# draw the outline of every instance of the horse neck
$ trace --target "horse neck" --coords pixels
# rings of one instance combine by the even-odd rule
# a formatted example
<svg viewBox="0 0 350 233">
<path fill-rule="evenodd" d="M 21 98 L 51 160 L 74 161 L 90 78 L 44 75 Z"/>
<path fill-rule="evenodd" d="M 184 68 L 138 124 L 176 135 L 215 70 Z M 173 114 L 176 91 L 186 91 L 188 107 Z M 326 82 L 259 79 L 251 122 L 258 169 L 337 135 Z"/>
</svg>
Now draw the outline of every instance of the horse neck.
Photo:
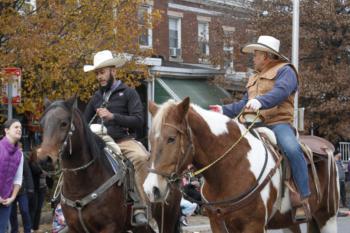
<svg viewBox="0 0 350 233">
<path fill-rule="evenodd" d="M 108 173 L 108 169 L 106 169 L 103 163 L 103 158 L 99 157 L 98 153 L 91 154 L 92 150 L 91 147 L 91 143 L 87 139 L 86 129 L 78 126 L 83 126 L 82 121 L 79 117 L 75 123 L 76 129 L 72 136 L 72 141 L 67 143 L 66 154 L 69 153 L 70 142 L 71 144 L 72 151 L 71 155 L 66 155 L 62 160 L 62 166 L 65 168 L 77 168 L 83 166 L 93 160 L 95 161 L 89 166 L 81 170 L 74 172 L 68 171 L 63 173 L 64 177 L 63 192 L 71 197 L 75 197 L 80 198 L 85 195 L 93 191 L 99 187 L 102 183 L 110 177 Z M 95 160 L 93 156 L 97 156 Z"/>
<path fill-rule="evenodd" d="M 193 111 L 190 111 L 188 116 L 189 122 L 193 135 L 193 140 L 195 151 L 193 162 L 194 166 L 198 169 L 204 168 L 221 156 L 242 136 L 238 125 L 234 122 L 228 122 L 227 129 L 228 127 L 228 132 L 218 136 L 212 133 L 206 121 L 197 113 Z M 219 193 L 222 195 L 226 195 L 226 191 L 233 195 L 232 188 L 236 185 L 245 186 L 249 186 L 249 183 L 254 181 L 250 177 L 248 169 L 249 165 L 248 161 L 246 157 L 249 150 L 249 143 L 244 139 L 220 161 L 207 169 L 202 173 L 207 184 L 210 184 L 211 194 Z M 248 177 L 249 178 L 245 179 L 245 184 L 231 177 L 238 177 L 245 176 L 246 173 Z"/>
</svg>

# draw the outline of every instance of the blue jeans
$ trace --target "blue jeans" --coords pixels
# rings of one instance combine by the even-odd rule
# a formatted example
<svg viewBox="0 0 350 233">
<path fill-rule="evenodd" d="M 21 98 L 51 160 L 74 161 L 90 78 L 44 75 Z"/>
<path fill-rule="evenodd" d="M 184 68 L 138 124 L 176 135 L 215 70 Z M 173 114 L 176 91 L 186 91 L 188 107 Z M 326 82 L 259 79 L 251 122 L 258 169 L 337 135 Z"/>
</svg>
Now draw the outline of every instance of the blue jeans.
<svg viewBox="0 0 350 233">
<path fill-rule="evenodd" d="M 46 194 L 46 188 L 39 188 L 41 189 L 37 189 L 34 191 L 34 195 L 32 199 L 29 207 L 30 209 L 30 213 L 32 224 L 32 228 L 33 230 L 37 230 L 39 229 L 41 214 L 42 207 L 45 200 Z"/>
<path fill-rule="evenodd" d="M 187 200 L 182 197 L 181 200 L 180 204 L 181 210 L 182 215 L 187 216 L 188 216 L 192 215 L 195 211 L 197 207 L 197 204 L 195 203 L 193 203 Z"/>
<path fill-rule="evenodd" d="M 25 193 L 17 196 L 16 200 L 12 203 L 11 215 L 10 216 L 11 229 L 11 233 L 18 233 L 19 231 L 17 215 L 17 203 L 18 203 L 20 211 L 22 218 L 24 233 L 30 233 L 31 231 L 31 220 L 30 216 L 29 209 L 27 194 Z"/>
<path fill-rule="evenodd" d="M 295 135 L 294 130 L 290 124 L 282 123 L 281 124 L 271 125 L 268 127 L 276 134 L 277 142 L 279 147 L 283 153 L 287 158 L 290 165 L 293 178 L 296 183 L 298 189 L 302 198 L 310 196 L 308 173 L 307 164 L 304 158 L 303 152 L 297 140 Z"/>
<path fill-rule="evenodd" d="M 11 206 L 5 206 L 1 204 L 0 205 L 0 233 L 5 233 L 7 229 L 10 215 Z"/>
</svg>

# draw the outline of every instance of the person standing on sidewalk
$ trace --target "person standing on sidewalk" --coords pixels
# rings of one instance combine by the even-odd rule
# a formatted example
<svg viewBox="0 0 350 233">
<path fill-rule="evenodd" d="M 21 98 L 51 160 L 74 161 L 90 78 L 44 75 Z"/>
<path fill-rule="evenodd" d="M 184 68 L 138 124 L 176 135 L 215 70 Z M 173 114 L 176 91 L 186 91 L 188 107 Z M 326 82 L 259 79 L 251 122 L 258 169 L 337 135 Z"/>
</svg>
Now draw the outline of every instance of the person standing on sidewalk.
<svg viewBox="0 0 350 233">
<path fill-rule="evenodd" d="M 32 176 L 28 161 L 26 157 L 24 158 L 23 171 L 23 181 L 22 186 L 15 200 L 12 204 L 11 215 L 10 214 L 11 233 L 18 233 L 19 231 L 18 219 L 17 212 L 17 202 L 19 207 L 22 219 L 22 223 L 24 231 L 22 232 L 27 233 L 31 233 L 31 229 L 32 225 L 31 220 L 29 208 L 29 203 L 28 199 L 33 196 L 34 192 L 34 188 Z"/>
<path fill-rule="evenodd" d="M 23 161 L 24 161 L 22 153 L 19 147 L 18 148 L 18 143 L 21 138 L 22 134 L 22 127 L 20 122 L 16 119 L 9 119 L 4 124 L 5 135 L 0 142 L 0 233 L 5 232 L 7 227 L 10 216 L 11 208 L 11 204 L 14 202 L 22 184 L 23 168 Z"/>
<path fill-rule="evenodd" d="M 345 169 L 342 162 L 341 158 L 341 154 L 340 153 L 336 153 L 335 158 L 336 163 L 338 172 L 339 185 L 340 189 L 340 199 L 342 207 L 347 207 L 346 202 L 346 197 L 345 180 Z"/>
<path fill-rule="evenodd" d="M 32 223 L 32 229 L 34 232 L 38 232 L 40 224 L 41 214 L 42 209 L 45 199 L 47 190 L 46 179 L 47 173 L 43 170 L 41 165 L 39 163 L 36 153 L 37 148 L 34 148 L 31 153 L 29 161 L 30 161 L 30 166 L 33 178 L 34 188 L 34 194 L 30 201 L 30 212 Z"/>
</svg>

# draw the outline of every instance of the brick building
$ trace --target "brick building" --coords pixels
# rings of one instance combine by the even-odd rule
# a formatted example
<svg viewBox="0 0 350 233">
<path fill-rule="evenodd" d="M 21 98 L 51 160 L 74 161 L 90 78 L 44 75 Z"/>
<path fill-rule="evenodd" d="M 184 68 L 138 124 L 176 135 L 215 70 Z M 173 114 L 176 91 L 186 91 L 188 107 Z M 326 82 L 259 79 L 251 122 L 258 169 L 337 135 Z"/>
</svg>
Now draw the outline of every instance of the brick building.
<svg viewBox="0 0 350 233">
<path fill-rule="evenodd" d="M 248 19 L 249 15 L 252 11 L 250 5 L 252 1 L 234 0 L 148 0 L 143 8 L 148 10 L 157 9 L 162 11 L 162 18 L 161 23 L 147 33 L 140 42 L 145 48 L 153 48 L 155 54 L 167 61 L 191 64 L 213 65 L 220 65 L 220 68 L 230 68 L 235 71 L 246 71 L 245 66 L 245 60 L 243 61 L 239 53 L 240 47 L 254 36 L 248 28 Z"/>
</svg>

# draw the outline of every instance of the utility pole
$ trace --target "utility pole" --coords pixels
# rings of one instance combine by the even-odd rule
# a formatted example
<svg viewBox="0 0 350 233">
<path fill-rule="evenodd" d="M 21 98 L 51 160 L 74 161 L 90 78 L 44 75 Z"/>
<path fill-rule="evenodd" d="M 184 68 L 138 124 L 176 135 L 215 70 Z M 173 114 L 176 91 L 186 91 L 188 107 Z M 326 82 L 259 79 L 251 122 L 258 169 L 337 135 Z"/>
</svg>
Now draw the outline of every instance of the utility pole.
<svg viewBox="0 0 350 233">
<path fill-rule="evenodd" d="M 293 13 L 292 42 L 292 63 L 298 72 L 299 56 L 299 6 L 299 0 L 293 0 Z M 297 130 L 298 128 L 298 92 L 296 92 L 294 102 L 294 126 Z"/>
</svg>

